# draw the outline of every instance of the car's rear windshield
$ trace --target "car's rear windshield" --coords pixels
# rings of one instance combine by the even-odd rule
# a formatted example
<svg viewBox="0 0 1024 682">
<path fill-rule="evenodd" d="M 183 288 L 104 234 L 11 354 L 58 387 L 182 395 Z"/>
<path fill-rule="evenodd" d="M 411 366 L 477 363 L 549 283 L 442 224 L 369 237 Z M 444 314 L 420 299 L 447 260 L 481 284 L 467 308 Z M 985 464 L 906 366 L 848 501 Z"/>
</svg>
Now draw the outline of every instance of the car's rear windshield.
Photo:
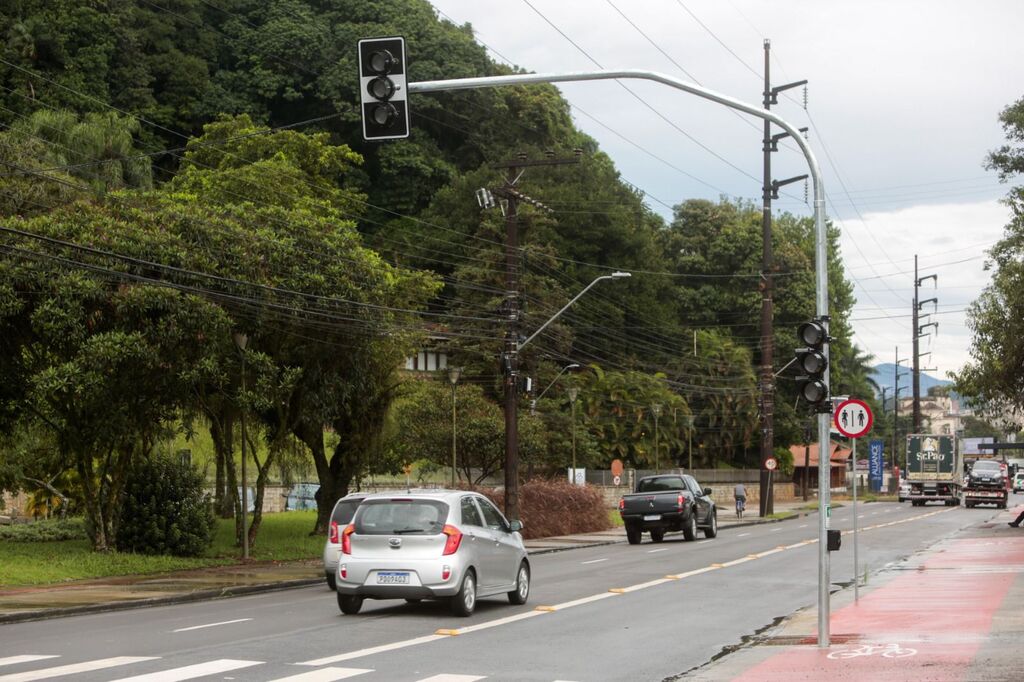
<svg viewBox="0 0 1024 682">
<path fill-rule="evenodd" d="M 978 461 L 972 466 L 972 470 L 998 470 L 1001 468 L 998 462 L 986 460 Z"/>
<path fill-rule="evenodd" d="M 641 480 L 638 485 L 637 492 L 652 492 L 681 490 L 685 488 L 681 477 L 664 477 Z"/>
<path fill-rule="evenodd" d="M 435 500 L 394 498 L 365 501 L 358 508 L 354 521 L 356 533 L 372 535 L 419 534 L 437 534 L 441 532 L 448 515 L 448 504 Z"/>
<path fill-rule="evenodd" d="M 355 499 L 353 500 L 342 500 L 337 503 L 332 513 L 331 521 L 341 525 L 350 523 L 362 499 Z"/>
</svg>

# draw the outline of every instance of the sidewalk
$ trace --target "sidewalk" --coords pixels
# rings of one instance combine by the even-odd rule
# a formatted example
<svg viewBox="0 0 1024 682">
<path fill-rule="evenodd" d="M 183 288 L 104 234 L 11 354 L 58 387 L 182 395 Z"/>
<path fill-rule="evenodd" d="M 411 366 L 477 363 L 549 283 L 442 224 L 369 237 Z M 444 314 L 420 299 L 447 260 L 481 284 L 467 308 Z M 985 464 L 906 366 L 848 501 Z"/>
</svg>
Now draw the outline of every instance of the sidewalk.
<svg viewBox="0 0 1024 682">
<path fill-rule="evenodd" d="M 324 583 L 323 563 L 318 559 L 298 562 L 257 563 L 139 576 L 124 576 L 54 585 L 0 589 L 0 624 L 71 615 L 203 600 Z M 525 544 L 530 555 L 542 554 L 588 547 L 627 542 L 622 527 L 600 532 L 527 540 Z M 761 523 L 780 522 L 776 519 L 759 519 L 756 510 L 749 510 L 745 518 L 739 521 L 731 510 L 720 509 L 719 530 Z M 776 513 L 797 512 L 806 502 L 775 503 Z"/>
<path fill-rule="evenodd" d="M 831 595 L 830 648 L 817 647 L 817 606 L 805 609 L 728 655 L 687 675 L 686 680 L 761 682 L 805 680 L 968 681 L 1020 680 L 1024 674 L 1024 657 L 1020 650 L 1024 627 L 1024 612 L 1021 608 L 1024 587 L 1024 531 L 1006 526 L 1024 507 L 1020 506 L 998 514 L 990 521 L 969 528 L 906 561 L 872 575 L 870 585 L 861 587 L 859 602 L 854 602 L 853 590 L 849 587 Z"/>
</svg>

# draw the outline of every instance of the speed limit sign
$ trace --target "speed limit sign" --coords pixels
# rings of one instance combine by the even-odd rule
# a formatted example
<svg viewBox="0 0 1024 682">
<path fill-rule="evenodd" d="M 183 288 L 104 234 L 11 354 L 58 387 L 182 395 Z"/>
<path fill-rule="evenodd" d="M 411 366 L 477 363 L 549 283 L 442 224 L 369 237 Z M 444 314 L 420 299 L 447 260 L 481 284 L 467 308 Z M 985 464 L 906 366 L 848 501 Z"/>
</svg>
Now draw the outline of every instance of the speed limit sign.
<svg viewBox="0 0 1024 682">
<path fill-rule="evenodd" d="M 764 466 L 766 470 L 772 471 L 776 469 L 778 465 L 777 461 L 774 457 L 770 457 L 765 460 Z"/>
</svg>

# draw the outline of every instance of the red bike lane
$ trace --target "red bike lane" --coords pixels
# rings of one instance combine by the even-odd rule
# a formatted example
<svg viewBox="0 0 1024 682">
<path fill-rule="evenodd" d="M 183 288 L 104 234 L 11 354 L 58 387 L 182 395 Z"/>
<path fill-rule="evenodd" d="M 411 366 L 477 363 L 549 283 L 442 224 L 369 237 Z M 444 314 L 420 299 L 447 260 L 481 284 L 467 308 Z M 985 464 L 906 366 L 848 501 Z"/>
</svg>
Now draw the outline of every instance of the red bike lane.
<svg viewBox="0 0 1024 682">
<path fill-rule="evenodd" d="M 859 601 L 834 611 L 831 618 L 832 646 L 828 649 L 817 649 L 815 636 L 806 639 L 797 646 L 787 646 L 733 679 L 749 682 L 808 680 L 886 680 L 914 680 L 953 681 L 966 680 L 968 668 L 991 632 L 994 614 L 999 610 L 1016 578 L 1024 571 L 1024 535 L 1000 536 L 951 539 L 939 544 L 918 563 L 905 564 L 900 575 L 863 596 Z"/>
</svg>

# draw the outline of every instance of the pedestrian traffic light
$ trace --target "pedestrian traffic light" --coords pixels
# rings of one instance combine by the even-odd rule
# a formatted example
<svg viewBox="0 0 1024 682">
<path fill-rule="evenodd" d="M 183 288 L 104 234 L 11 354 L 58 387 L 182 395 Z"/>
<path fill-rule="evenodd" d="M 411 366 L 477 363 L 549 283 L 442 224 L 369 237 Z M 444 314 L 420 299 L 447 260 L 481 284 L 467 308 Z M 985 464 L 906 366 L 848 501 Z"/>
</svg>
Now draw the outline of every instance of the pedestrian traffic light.
<svg viewBox="0 0 1024 682">
<path fill-rule="evenodd" d="M 405 138 L 409 136 L 409 118 L 407 96 L 405 42 L 402 36 L 359 40 L 358 45 L 361 114 L 364 140 L 375 140 Z"/>
<path fill-rule="evenodd" d="M 828 359 L 826 355 L 826 346 L 828 342 L 828 334 L 823 321 L 815 319 L 800 325 L 797 335 L 804 347 L 796 349 L 796 363 L 802 375 L 797 377 L 799 395 L 808 402 L 815 412 L 831 412 L 831 405 L 829 399 L 829 391 L 824 378 L 828 365 Z"/>
</svg>

